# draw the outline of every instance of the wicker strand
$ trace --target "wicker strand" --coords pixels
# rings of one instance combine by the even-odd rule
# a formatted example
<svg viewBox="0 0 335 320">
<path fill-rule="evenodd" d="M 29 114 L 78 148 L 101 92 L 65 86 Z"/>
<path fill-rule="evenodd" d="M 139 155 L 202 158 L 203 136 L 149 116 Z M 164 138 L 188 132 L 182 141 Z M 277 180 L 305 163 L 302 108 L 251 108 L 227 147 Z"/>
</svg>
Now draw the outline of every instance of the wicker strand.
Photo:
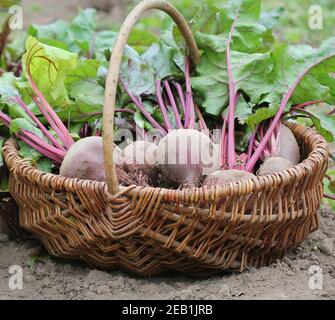
<svg viewBox="0 0 335 320">
<path fill-rule="evenodd" d="M 200 56 L 193 34 L 186 21 L 176 8 L 164 0 L 145 0 L 136 6 L 126 18 L 120 30 L 112 52 L 105 88 L 105 98 L 103 112 L 103 143 L 105 166 L 108 188 L 109 192 L 112 194 L 119 192 L 119 184 L 115 164 L 113 158 L 113 146 L 114 114 L 118 81 L 119 73 L 123 54 L 128 38 L 133 27 L 143 14 L 149 10 L 154 9 L 158 9 L 163 11 L 170 15 L 178 27 L 185 40 L 188 47 L 190 56 L 195 65 L 199 62 Z"/>
</svg>

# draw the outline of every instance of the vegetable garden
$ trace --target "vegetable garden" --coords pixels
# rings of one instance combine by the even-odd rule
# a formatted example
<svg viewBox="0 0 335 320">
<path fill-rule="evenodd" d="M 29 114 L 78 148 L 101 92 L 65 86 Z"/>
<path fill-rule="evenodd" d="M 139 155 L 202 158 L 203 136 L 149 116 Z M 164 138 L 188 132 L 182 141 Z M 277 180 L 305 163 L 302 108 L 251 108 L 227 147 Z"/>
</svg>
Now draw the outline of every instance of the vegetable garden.
<svg viewBox="0 0 335 320">
<path fill-rule="evenodd" d="M 262 12 L 260 0 L 231 0 L 218 4 L 212 0 L 188 14 L 189 22 L 185 20 L 175 7 L 164 1 L 143 1 L 130 13 L 120 30 L 98 29 L 95 9 L 82 10 L 71 22 L 61 20 L 45 25 L 31 24 L 27 31 L 11 36 L 10 17 L 5 17 L 0 37 L 0 142 L 3 152 L 0 161 L 0 195 L 17 203 L 20 210 L 20 225 L 39 238 L 52 256 L 81 259 L 101 268 L 119 268 L 147 276 L 170 269 L 204 275 L 226 270 L 243 270 L 248 267 L 267 265 L 304 241 L 319 225 L 318 210 L 324 196 L 334 208 L 334 182 L 331 171 L 325 172 L 334 159 L 327 146 L 334 142 L 335 62 L 335 37 L 326 38 L 318 47 L 282 42 L 275 32 L 282 10 Z M 155 8 L 171 15 L 160 20 L 159 31 L 149 26 L 147 17 L 137 23 L 142 13 Z M 137 37 L 143 30 L 143 39 Z"/>
</svg>

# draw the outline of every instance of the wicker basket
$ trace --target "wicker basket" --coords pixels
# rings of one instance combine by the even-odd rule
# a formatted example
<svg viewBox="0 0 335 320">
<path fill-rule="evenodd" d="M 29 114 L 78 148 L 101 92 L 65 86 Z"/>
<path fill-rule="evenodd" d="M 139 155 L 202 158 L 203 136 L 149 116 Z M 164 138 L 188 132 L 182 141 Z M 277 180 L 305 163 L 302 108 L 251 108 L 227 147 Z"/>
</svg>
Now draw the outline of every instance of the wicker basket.
<svg viewBox="0 0 335 320">
<path fill-rule="evenodd" d="M 290 170 L 249 180 L 236 182 L 220 186 L 178 190 L 137 186 L 123 187 L 118 185 L 113 158 L 113 123 L 117 82 L 123 50 L 132 27 L 147 9 L 157 8 L 169 13 L 180 29 L 187 42 L 194 63 L 198 62 L 199 56 L 193 36 L 186 22 L 173 6 L 162 0 L 151 0 L 140 3 L 128 16 L 121 30 L 113 51 L 106 86 L 104 113 L 104 148 L 107 183 L 67 178 L 39 171 L 31 166 L 28 161 L 20 158 L 15 140 L 8 140 L 3 149 L 5 160 L 10 171 L 9 189 L 20 207 L 20 224 L 39 238 L 52 256 L 82 259 L 95 266 L 103 268 L 119 268 L 147 276 L 169 269 L 204 275 L 225 270 L 242 270 L 247 266 L 261 266 L 281 257 L 291 248 L 302 242 L 309 233 L 317 229 L 319 224 L 317 213 L 323 194 L 322 181 L 328 165 L 328 146 L 324 139 L 312 129 L 294 124 L 289 124 L 300 145 L 303 161 Z"/>
</svg>

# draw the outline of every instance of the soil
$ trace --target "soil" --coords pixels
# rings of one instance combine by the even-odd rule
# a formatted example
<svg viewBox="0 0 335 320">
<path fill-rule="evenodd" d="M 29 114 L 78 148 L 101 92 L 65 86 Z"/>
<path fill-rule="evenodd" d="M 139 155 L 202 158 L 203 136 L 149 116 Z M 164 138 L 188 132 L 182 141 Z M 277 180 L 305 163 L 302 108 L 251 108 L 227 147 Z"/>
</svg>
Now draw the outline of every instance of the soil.
<svg viewBox="0 0 335 320">
<path fill-rule="evenodd" d="M 52 22 L 58 19 L 66 20 L 70 20 L 77 14 L 80 9 L 90 8 L 94 8 L 98 10 L 98 15 L 99 21 L 103 20 L 110 23 L 118 23 L 123 20 L 127 12 L 129 0 L 62 0 L 58 1 L 52 0 L 21 0 L 21 5 L 23 9 L 23 20 L 25 28 L 32 23 L 39 24 L 44 24 Z"/>
<path fill-rule="evenodd" d="M 283 259 L 269 266 L 257 269 L 251 268 L 242 273 L 224 274 L 207 278 L 196 278 L 172 272 L 160 275 L 151 279 L 145 279 L 119 271 L 103 271 L 91 269 L 83 263 L 59 260 L 48 256 L 38 241 L 27 238 L 11 239 L 5 234 L 0 234 L 0 299 L 147 299 L 293 299 L 335 299 L 335 250 L 334 245 L 335 223 L 335 214 L 323 208 L 320 212 L 321 224 L 320 229 L 312 234 L 302 245 L 294 249 Z M 13 265 L 21 266 L 23 273 L 23 288 L 14 290 L 9 289 L 10 276 L 9 269 Z M 309 286 L 317 276 L 311 273 L 313 269 L 318 270 L 320 287 L 313 288 Z"/>
<path fill-rule="evenodd" d="M 32 299 L 36 300 L 45 299 L 311 299 L 335 299 L 335 250 L 334 246 L 335 224 L 335 214 L 323 208 L 320 212 L 321 225 L 319 230 L 310 235 L 308 239 L 300 246 L 289 252 L 285 258 L 269 266 L 257 269 L 251 268 L 242 273 L 224 274 L 207 278 L 196 278 L 180 274 L 170 273 L 161 275 L 151 279 L 144 279 L 118 271 L 103 271 L 91 269 L 83 263 L 65 261 L 49 257 L 40 243 L 26 235 L 12 238 L 0 230 L 0 299 Z M 69 19 L 75 15 L 79 7 L 83 8 L 95 6 L 99 11 L 99 16 L 106 20 L 118 22 L 122 20 L 125 14 L 127 1 L 119 0 L 70 0 L 64 1 L 44 0 L 21 0 L 24 11 L 24 26 L 34 23 L 48 23 L 58 18 Z M 14 265 L 21 267 L 23 272 L 23 288 L 14 290 L 8 288 L 11 281 L 10 267 Z M 313 278 L 318 278 L 322 288 L 310 288 Z M 319 276 L 311 274 L 313 270 L 319 270 Z"/>
</svg>

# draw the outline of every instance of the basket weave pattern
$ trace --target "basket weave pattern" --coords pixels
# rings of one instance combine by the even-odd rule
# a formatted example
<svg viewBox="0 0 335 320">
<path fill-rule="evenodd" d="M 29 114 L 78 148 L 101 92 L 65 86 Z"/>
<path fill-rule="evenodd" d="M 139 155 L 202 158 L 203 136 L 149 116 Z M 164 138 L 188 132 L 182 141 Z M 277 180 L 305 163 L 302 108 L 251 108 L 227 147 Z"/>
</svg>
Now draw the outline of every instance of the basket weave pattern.
<svg viewBox="0 0 335 320">
<path fill-rule="evenodd" d="M 108 191 L 105 183 L 67 178 L 39 171 L 32 167 L 27 160 L 20 158 L 15 141 L 10 139 L 3 149 L 6 163 L 10 171 L 10 190 L 20 209 L 20 225 L 37 236 L 43 243 L 51 255 L 68 258 L 82 259 L 95 266 L 103 268 L 119 268 L 144 275 L 151 275 L 170 269 L 196 274 L 208 274 L 216 271 L 243 269 L 247 266 L 261 266 L 281 257 L 291 248 L 302 242 L 309 233 L 317 229 L 319 223 L 317 213 L 323 194 L 322 181 L 326 171 L 328 162 L 328 146 L 324 139 L 312 129 L 294 124 L 288 124 L 299 143 L 304 160 L 296 166 L 286 171 L 249 180 L 236 182 L 217 187 L 176 190 L 136 186 L 121 187 L 117 194 L 111 195 Z"/>
</svg>

